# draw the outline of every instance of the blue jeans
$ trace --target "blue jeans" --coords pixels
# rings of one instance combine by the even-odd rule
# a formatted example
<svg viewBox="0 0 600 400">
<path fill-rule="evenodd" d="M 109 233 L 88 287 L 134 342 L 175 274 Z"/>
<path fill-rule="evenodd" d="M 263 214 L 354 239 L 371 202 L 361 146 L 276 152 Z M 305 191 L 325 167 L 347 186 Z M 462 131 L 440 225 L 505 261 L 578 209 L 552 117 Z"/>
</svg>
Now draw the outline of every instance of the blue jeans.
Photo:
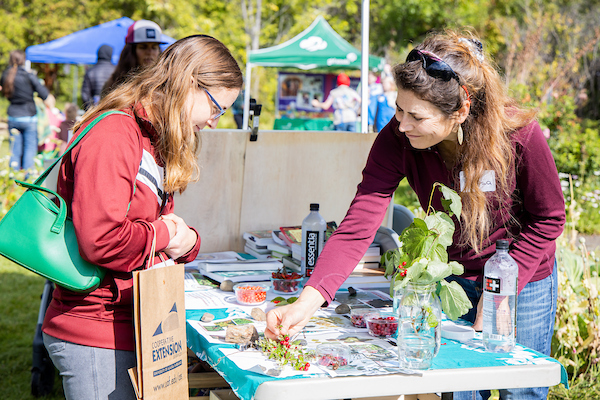
<svg viewBox="0 0 600 400">
<path fill-rule="evenodd" d="M 11 148 L 10 167 L 16 170 L 26 170 L 31 169 L 34 165 L 34 159 L 37 154 L 38 148 L 37 116 L 25 117 L 12 117 L 8 116 L 8 129 L 10 134 Z"/>
<path fill-rule="evenodd" d="M 128 369 L 136 366 L 136 360 L 134 351 L 114 350 L 80 345 L 58 339 L 43 333 L 44 344 L 54 365 L 59 371 L 62 378 L 64 393 L 67 400 L 136 400 L 136 396 L 128 373 Z"/>
<path fill-rule="evenodd" d="M 557 276 L 556 260 L 552 274 L 544 279 L 534 282 L 529 282 L 520 293 L 517 299 L 517 343 L 549 356 L 551 352 L 551 342 L 553 334 L 556 311 L 558 289 Z M 547 399 L 548 387 L 538 387 L 536 388 L 504 389 L 499 390 L 500 398 L 504 400 L 511 400 L 516 399 L 520 400 Z M 470 322 L 475 320 L 477 304 L 482 292 L 481 283 L 476 282 L 456 277 L 450 277 L 446 280 L 456 280 L 464 289 L 473 305 L 469 313 L 465 314 L 462 318 Z M 487 400 L 492 394 L 487 390 L 477 392 L 474 398 L 472 392 L 454 392 L 453 400 Z"/>
<path fill-rule="evenodd" d="M 339 131 L 343 131 L 356 132 L 356 122 L 345 122 L 347 123 L 342 123 L 335 125 L 334 126 L 334 130 Z"/>
</svg>

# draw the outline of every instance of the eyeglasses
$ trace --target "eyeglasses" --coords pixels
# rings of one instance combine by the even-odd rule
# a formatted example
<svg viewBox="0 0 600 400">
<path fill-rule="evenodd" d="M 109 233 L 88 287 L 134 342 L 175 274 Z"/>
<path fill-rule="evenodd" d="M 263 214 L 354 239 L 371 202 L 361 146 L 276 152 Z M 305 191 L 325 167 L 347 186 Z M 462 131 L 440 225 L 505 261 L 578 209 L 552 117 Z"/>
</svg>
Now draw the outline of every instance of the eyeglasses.
<svg viewBox="0 0 600 400">
<path fill-rule="evenodd" d="M 460 85 L 460 80 L 458 76 L 449 65 L 434 54 L 430 52 L 416 49 L 414 49 L 407 55 L 406 62 L 418 61 L 421 60 L 423 67 L 428 75 L 440 79 L 447 82 L 454 78 Z"/>
<path fill-rule="evenodd" d="M 213 115 L 211 115 L 210 119 L 215 120 L 221 117 L 226 111 L 226 110 L 221 107 L 215 99 L 209 92 L 207 89 L 204 89 L 204 90 L 213 103 L 215 104 L 219 111 L 219 112 Z"/>
</svg>

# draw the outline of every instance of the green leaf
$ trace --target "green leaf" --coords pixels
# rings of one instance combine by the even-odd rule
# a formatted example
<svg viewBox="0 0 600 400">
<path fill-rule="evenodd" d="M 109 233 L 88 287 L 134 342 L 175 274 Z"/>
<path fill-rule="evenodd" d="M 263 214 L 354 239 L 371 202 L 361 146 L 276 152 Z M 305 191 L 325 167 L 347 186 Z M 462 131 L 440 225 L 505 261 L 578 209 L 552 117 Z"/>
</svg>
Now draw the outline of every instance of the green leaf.
<svg viewBox="0 0 600 400">
<path fill-rule="evenodd" d="M 461 264 L 455 261 L 453 261 L 449 262 L 449 264 L 452 268 L 452 274 L 455 275 L 459 276 L 463 274 L 464 272 L 464 266 Z"/>
<path fill-rule="evenodd" d="M 445 263 L 435 260 L 430 260 L 427 264 L 426 268 L 421 275 L 417 283 L 427 284 L 437 282 L 452 274 L 452 268 L 449 264 Z"/>
<path fill-rule="evenodd" d="M 467 313 L 472 307 L 471 303 L 463 289 L 458 283 L 454 281 L 449 283 L 443 279 L 441 282 L 440 298 L 443 312 L 452 320 L 456 320 L 461 316 Z"/>
<path fill-rule="evenodd" d="M 401 287 L 405 287 L 408 281 L 416 282 L 420 282 L 420 278 L 422 274 L 426 268 L 429 261 L 427 258 L 422 257 L 418 259 L 408 268 L 406 276 L 402 283 Z"/>
<path fill-rule="evenodd" d="M 459 221 L 462 210 L 462 204 L 460 196 L 453 190 L 444 185 L 440 185 L 440 190 L 444 198 L 442 201 L 442 204 L 444 208 L 450 215 L 454 214 Z"/>
<path fill-rule="evenodd" d="M 403 261 L 408 261 L 409 259 L 404 253 L 401 248 L 396 249 L 388 251 L 382 255 L 382 264 L 385 268 L 384 276 L 387 278 L 394 275 L 396 271 L 396 267 Z"/>
<path fill-rule="evenodd" d="M 434 247 L 429 253 L 431 257 L 432 260 L 436 260 L 445 263 L 449 262 L 448 261 L 448 254 L 446 250 L 446 246 L 437 243 Z"/>
<path fill-rule="evenodd" d="M 425 218 L 425 222 L 429 230 L 434 231 L 438 236 L 438 242 L 446 247 L 451 246 L 453 239 L 453 235 L 455 228 L 454 223 L 450 217 L 446 214 L 442 212 L 437 212 L 430 215 Z"/>
<path fill-rule="evenodd" d="M 287 299 L 287 303 L 290 304 L 294 303 L 298 298 L 299 297 L 291 297 Z"/>
</svg>

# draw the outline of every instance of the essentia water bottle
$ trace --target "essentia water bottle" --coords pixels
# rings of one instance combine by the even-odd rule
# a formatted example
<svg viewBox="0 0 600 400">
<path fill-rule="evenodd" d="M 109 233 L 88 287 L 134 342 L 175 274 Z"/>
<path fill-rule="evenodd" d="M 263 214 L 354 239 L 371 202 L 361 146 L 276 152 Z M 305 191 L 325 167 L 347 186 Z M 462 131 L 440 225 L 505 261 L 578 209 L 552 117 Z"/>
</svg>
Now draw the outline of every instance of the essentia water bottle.
<svg viewBox="0 0 600 400">
<path fill-rule="evenodd" d="M 495 352 L 509 352 L 514 348 L 516 331 L 516 305 L 518 274 L 518 266 L 514 259 L 508 254 L 509 246 L 509 241 L 502 239 L 496 242 L 496 253 L 485 263 L 483 285 L 483 343 L 487 350 Z"/>
<path fill-rule="evenodd" d="M 315 203 L 310 203 L 310 214 L 303 220 L 302 225 L 301 259 L 301 273 L 305 276 L 309 277 L 313 271 L 318 257 L 322 250 L 324 242 L 326 227 L 327 225 L 325 220 L 319 213 L 319 204 Z"/>
</svg>

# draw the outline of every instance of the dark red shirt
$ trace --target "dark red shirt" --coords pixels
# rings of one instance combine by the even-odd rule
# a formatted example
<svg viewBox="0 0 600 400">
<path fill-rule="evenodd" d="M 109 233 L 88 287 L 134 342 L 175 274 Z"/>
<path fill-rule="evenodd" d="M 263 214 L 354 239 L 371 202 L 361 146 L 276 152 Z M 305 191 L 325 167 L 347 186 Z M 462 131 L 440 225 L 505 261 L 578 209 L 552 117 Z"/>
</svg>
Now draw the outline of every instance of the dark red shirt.
<svg viewBox="0 0 600 400">
<path fill-rule="evenodd" d="M 89 294 L 75 293 L 57 285 L 42 328 L 45 333 L 60 339 L 83 345 L 120 350 L 134 350 L 132 270 L 143 268 L 150 254 L 153 237 L 152 223 L 156 231 L 156 251 L 162 250 L 170 243 L 167 225 L 159 219 L 162 203 L 156 189 L 139 173 L 143 165 L 162 166 L 160 160 L 155 155 L 154 145 L 157 139 L 157 133 L 149 122 L 142 119 L 139 125 L 133 117 L 114 114 L 104 118 L 63 158 L 59 173 L 57 191 L 65 201 L 76 232 L 80 254 L 85 260 L 107 269 L 106 275 L 98 288 Z M 196 258 L 200 245 L 199 238 L 195 247 L 177 262 L 189 262 Z M 173 197 L 169 196 L 162 214 L 173 213 Z M 141 116 L 145 117 L 144 109 L 139 109 Z M 162 176 L 157 176 L 156 181 L 162 181 Z M 155 263 L 161 262 L 157 256 Z"/>
<path fill-rule="evenodd" d="M 552 273 L 556 251 L 555 239 L 562 233 L 565 220 L 564 198 L 555 164 L 549 148 L 537 122 L 533 122 L 513 134 L 516 157 L 516 178 L 510 183 L 514 195 L 505 205 L 511 214 L 501 212 L 497 204 L 491 206 L 494 223 L 488 239 L 479 253 L 470 248 L 452 245 L 448 248 L 449 258 L 462 264 L 465 268 L 464 278 L 481 281 L 485 262 L 494 254 L 496 239 L 511 239 L 511 255 L 519 265 L 518 287 L 520 292 L 528 282 L 541 280 Z M 328 301 L 332 300 L 337 290 L 353 270 L 371 243 L 386 213 L 391 197 L 402 179 L 406 178 L 418 197 L 423 209 L 427 208 L 433 184 L 439 182 L 459 192 L 459 166 L 452 171 L 447 169 L 436 147 L 423 150 L 414 149 L 404 134 L 398 132 L 398 121 L 394 119 L 380 132 L 373 145 L 363 172 L 363 178 L 344 220 L 328 241 L 307 284 L 317 289 Z M 440 200 L 440 194 L 436 192 L 432 205 L 437 210 L 443 210 Z M 453 239 L 456 244 L 460 227 L 458 223 Z"/>
</svg>

